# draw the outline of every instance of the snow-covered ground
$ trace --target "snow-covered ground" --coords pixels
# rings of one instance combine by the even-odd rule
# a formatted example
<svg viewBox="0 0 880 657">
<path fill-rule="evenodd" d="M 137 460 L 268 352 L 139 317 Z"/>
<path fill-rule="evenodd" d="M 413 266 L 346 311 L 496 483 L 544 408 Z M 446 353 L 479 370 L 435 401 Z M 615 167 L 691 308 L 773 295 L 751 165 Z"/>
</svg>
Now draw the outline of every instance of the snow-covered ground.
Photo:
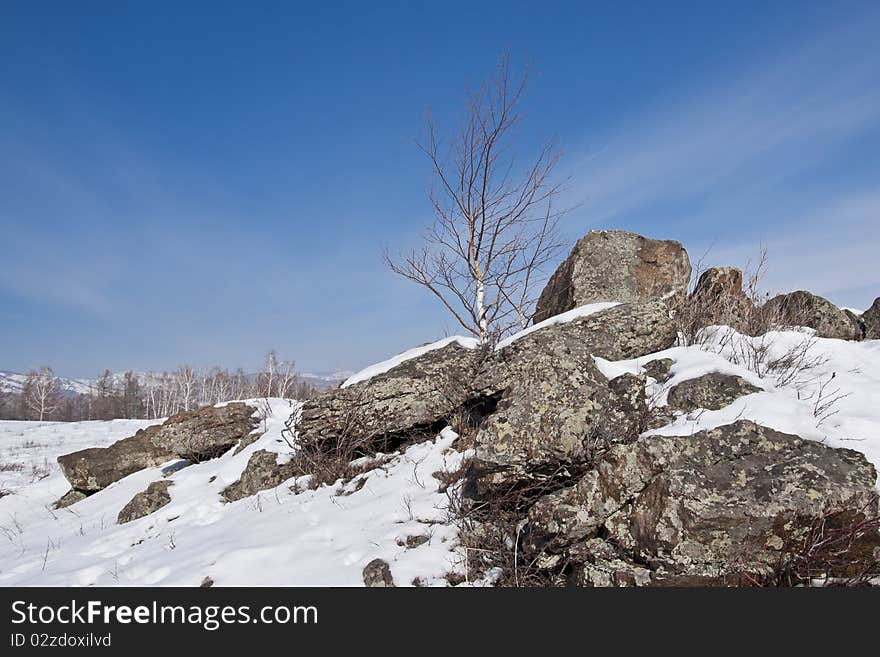
<svg viewBox="0 0 880 657">
<path fill-rule="evenodd" d="M 13 465 L 0 474 L 0 483 L 12 492 L 0 498 L 0 585 L 198 585 L 208 576 L 218 585 L 362 585 L 362 568 L 377 556 L 388 561 L 397 585 L 422 584 L 445 585 L 444 573 L 461 572 L 463 560 L 446 494 L 439 492 L 434 472 L 457 469 L 465 456 L 451 448 L 456 435 L 448 428 L 433 440 L 415 445 L 351 482 L 308 490 L 304 481 L 289 481 L 276 488 L 233 503 L 223 503 L 220 492 L 238 478 L 254 450 L 267 449 L 287 459 L 292 449 L 282 435 L 285 420 L 299 408 L 295 402 L 277 399 L 270 402 L 264 421 L 265 434 L 245 450 L 169 473 L 171 503 L 148 516 L 124 525 L 116 525 L 117 512 L 136 494 L 161 477 L 169 464 L 135 473 L 69 508 L 55 511 L 51 504 L 69 489 L 54 460 L 59 454 L 112 443 L 151 421 L 124 421 L 71 423 L 0 422 L 0 463 Z M 861 451 L 880 469 L 880 341 L 851 342 L 812 338 L 809 331 L 774 333 L 767 338 L 766 363 L 812 340 L 807 359 L 813 365 L 783 383 L 779 373 L 744 367 L 739 356 L 752 338 L 724 339 L 720 329 L 700 347 L 678 347 L 632 360 L 614 362 L 595 360 L 609 379 L 625 372 L 642 372 L 645 364 L 657 358 L 673 358 L 672 378 L 663 384 L 648 380 L 653 405 L 664 405 L 671 386 L 712 371 L 739 375 L 763 389 L 719 411 L 701 411 L 678 416 L 673 423 L 649 434 L 687 434 L 747 418 L 781 431 Z M 359 373 L 366 379 L 406 359 L 397 357 Z M 407 537 L 427 536 L 425 544 L 407 549 Z M 430 345 L 402 354 L 423 353 Z"/>
<path fill-rule="evenodd" d="M 0 499 L 0 585 L 172 585 L 197 586 L 208 576 L 218 585 L 297 585 L 362 586 L 362 567 L 378 556 L 389 562 L 396 582 L 404 586 L 420 576 L 422 585 L 440 584 L 444 574 L 459 569 L 461 561 L 454 528 L 447 522 L 449 500 L 432 473 L 458 468 L 463 455 L 450 448 L 455 436 L 449 429 L 432 441 L 413 446 L 384 465 L 343 486 L 332 485 L 313 490 L 290 491 L 294 481 L 237 502 L 224 504 L 219 493 L 238 478 L 254 450 L 266 449 L 284 454 L 290 451 L 281 434 L 285 421 L 296 408 L 291 401 L 271 400 L 271 416 L 265 419 L 266 434 L 242 451 L 179 470 L 169 475 L 171 503 L 150 515 L 123 525 L 116 525 L 117 512 L 137 493 L 162 477 L 162 466 L 141 471 L 66 509 L 54 510 L 51 504 L 70 488 L 55 465 L 47 478 L 19 487 Z M 109 444 L 149 422 L 115 422 L 66 424 L 0 422 L 0 452 L 6 461 L 27 439 L 47 446 L 34 457 L 41 461 L 83 447 Z M 428 541 L 414 548 L 405 547 L 408 536 L 426 536 Z"/>
<path fill-rule="evenodd" d="M 860 451 L 880 470 L 880 340 L 857 342 L 812 337 L 812 330 L 776 332 L 761 338 L 750 338 L 736 334 L 731 339 L 722 337 L 729 329 L 723 328 L 703 347 L 678 347 L 628 361 L 609 362 L 599 358 L 595 359 L 601 371 L 610 378 L 626 372 L 639 373 L 647 362 L 661 358 L 673 358 L 672 378 L 666 383 L 649 385 L 648 393 L 655 405 L 664 406 L 670 388 L 684 381 L 711 372 L 738 375 L 765 391 L 743 397 L 719 411 L 702 410 L 678 416 L 673 424 L 645 433 L 656 435 L 685 435 L 731 423 L 739 419 L 748 419 L 777 430 L 838 447 Z M 754 352 L 764 346 L 769 347 L 763 363 L 807 347 L 804 361 L 813 364 L 795 375 L 792 380 L 780 383 L 778 374 L 769 371 L 758 377 L 754 370 L 732 361 L 742 361 L 741 354 Z M 757 350 L 747 349 L 750 342 Z"/>
</svg>

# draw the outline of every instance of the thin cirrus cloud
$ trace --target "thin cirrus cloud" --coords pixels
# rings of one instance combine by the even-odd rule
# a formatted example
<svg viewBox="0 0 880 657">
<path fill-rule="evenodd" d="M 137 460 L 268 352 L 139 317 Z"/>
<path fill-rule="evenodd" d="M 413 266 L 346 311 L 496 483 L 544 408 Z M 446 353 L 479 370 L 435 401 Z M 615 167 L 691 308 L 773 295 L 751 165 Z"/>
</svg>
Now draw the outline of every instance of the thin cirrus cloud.
<svg viewBox="0 0 880 657">
<path fill-rule="evenodd" d="M 734 257 L 739 265 L 766 243 L 773 267 L 768 284 L 784 288 L 813 286 L 818 293 L 836 293 L 844 303 L 870 303 L 870 287 L 879 281 L 869 256 L 878 246 L 878 172 L 871 154 L 880 120 L 880 87 L 877 83 L 880 53 L 872 44 L 871 20 L 858 25 L 804 39 L 805 44 L 753 62 L 749 71 L 732 78 L 721 77 L 705 91 L 690 95 L 683 94 L 623 122 L 613 134 L 600 137 L 574 167 L 573 180 L 584 181 L 570 193 L 579 206 L 578 215 L 592 225 L 630 228 L 679 238 L 695 253 L 709 249 L 708 261 Z"/>
</svg>

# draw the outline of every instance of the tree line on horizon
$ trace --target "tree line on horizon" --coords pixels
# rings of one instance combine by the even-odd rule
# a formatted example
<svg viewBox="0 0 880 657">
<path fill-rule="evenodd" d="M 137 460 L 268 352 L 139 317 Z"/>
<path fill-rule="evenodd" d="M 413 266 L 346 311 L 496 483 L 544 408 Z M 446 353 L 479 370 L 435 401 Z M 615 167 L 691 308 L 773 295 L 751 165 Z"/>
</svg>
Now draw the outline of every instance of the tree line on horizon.
<svg viewBox="0 0 880 657">
<path fill-rule="evenodd" d="M 0 420 L 75 421 L 125 419 L 157 419 L 235 399 L 279 397 L 301 400 L 311 398 L 320 390 L 297 373 L 293 361 L 280 361 L 274 351 L 269 351 L 261 372 L 248 374 L 240 368 L 233 371 L 218 367 L 202 370 L 183 365 L 170 372 L 140 374 L 130 371 L 117 375 L 107 369 L 89 385 L 88 392 L 77 392 L 63 389 L 59 378 L 49 366 L 31 370 L 19 391 L 0 389 Z"/>
</svg>

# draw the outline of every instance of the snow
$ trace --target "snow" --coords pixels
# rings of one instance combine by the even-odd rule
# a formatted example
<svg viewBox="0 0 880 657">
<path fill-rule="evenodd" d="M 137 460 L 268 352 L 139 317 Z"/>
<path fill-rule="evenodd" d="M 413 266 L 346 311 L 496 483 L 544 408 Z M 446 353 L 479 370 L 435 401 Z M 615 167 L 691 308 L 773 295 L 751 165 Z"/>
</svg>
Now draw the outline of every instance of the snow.
<svg viewBox="0 0 880 657">
<path fill-rule="evenodd" d="M 465 348 L 475 349 L 480 346 L 479 340 L 471 337 L 452 336 L 411 349 L 386 360 L 367 367 L 348 378 L 341 386 L 343 388 L 364 381 L 389 371 L 406 361 L 423 355 L 433 350 L 440 349 L 454 342 Z M 540 329 L 559 324 L 566 323 L 578 318 L 583 317 L 620 305 L 618 302 L 602 302 L 581 306 L 572 310 L 552 317 L 501 340 L 494 349 L 500 350 L 508 346 L 520 338 Z"/>
<path fill-rule="evenodd" d="M 584 305 L 563 313 L 556 315 L 529 327 L 500 341 L 496 346 L 496 350 L 500 350 L 508 346 L 522 337 L 540 329 L 555 325 L 569 322 L 578 318 L 586 316 L 621 305 L 617 302 L 601 302 Z"/>
<path fill-rule="evenodd" d="M 472 349 L 479 347 L 479 341 L 475 338 L 459 336 L 451 336 L 440 340 L 410 349 L 387 360 L 372 365 L 356 373 L 343 382 L 340 387 L 344 388 L 359 382 L 365 381 L 384 373 L 411 359 L 416 358 L 436 349 L 440 349 L 452 343 L 456 343 L 465 348 Z"/>
<path fill-rule="evenodd" d="M 764 339 L 738 335 L 730 329 L 722 329 L 703 347 L 677 347 L 628 361 L 611 362 L 598 358 L 594 359 L 605 376 L 611 378 L 627 372 L 639 373 L 647 362 L 661 358 L 674 359 L 671 379 L 661 385 L 650 379 L 647 391 L 651 404 L 664 406 L 669 389 L 679 383 L 712 372 L 736 375 L 761 388 L 762 392 L 744 396 L 719 411 L 702 410 L 677 416 L 674 422 L 662 428 L 648 431 L 645 435 L 686 435 L 732 423 L 739 419 L 748 419 L 773 429 L 822 442 L 827 445 L 860 451 L 880 470 L 880 340 L 857 341 L 817 338 L 805 331 L 771 332 Z M 782 386 L 771 373 L 761 376 L 733 361 L 743 345 L 760 341 L 769 346 L 768 360 L 780 356 L 804 343 L 809 338 L 809 359 L 818 362 L 815 366 L 801 372 L 795 380 Z M 837 397 L 827 414 L 817 410 L 816 405 Z M 733 339 L 723 338 L 726 330 Z"/>
<path fill-rule="evenodd" d="M 291 491 L 294 480 L 235 503 L 223 503 L 219 492 L 239 477 L 252 453 L 263 448 L 289 455 L 290 447 L 281 435 L 285 420 L 300 407 L 296 402 L 274 399 L 263 421 L 266 434 L 236 455 L 233 450 L 216 459 L 169 473 L 171 503 L 150 515 L 123 525 L 116 525 L 117 513 L 134 495 L 162 477 L 163 467 L 150 468 L 133 474 L 67 509 L 55 510 L 50 505 L 69 488 L 56 467 L 45 479 L 22 487 L 0 499 L 0 585 L 93 586 L 198 586 L 207 575 L 218 585 L 285 586 L 290 585 L 361 586 L 363 566 L 376 557 L 388 560 L 397 586 L 410 585 L 417 576 L 426 585 L 445 585 L 444 573 L 461 570 L 462 560 L 454 526 L 448 522 L 449 500 L 432 473 L 457 469 L 465 456 L 451 448 L 456 435 L 448 428 L 433 440 L 415 445 L 393 456 L 385 465 L 350 482 L 307 490 L 305 477 L 297 480 L 299 493 Z M 35 456 L 41 458 L 120 439 L 147 422 L 112 422 L 66 423 L 64 432 L 50 423 L 0 422 L 0 453 L 6 461 L 25 439 L 47 446 Z M 407 535 L 428 535 L 428 542 L 414 549 L 404 547 Z"/>
</svg>

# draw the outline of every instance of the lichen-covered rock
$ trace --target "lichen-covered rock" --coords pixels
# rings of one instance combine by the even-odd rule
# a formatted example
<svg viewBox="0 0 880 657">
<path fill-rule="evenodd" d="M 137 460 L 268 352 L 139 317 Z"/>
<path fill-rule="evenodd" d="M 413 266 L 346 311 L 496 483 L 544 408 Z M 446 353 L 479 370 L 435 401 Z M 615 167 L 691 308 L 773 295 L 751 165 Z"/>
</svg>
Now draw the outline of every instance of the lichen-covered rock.
<svg viewBox="0 0 880 657">
<path fill-rule="evenodd" d="M 55 502 L 54 508 L 59 509 L 65 508 L 74 504 L 86 498 L 87 494 L 81 491 L 72 489 Z"/>
<path fill-rule="evenodd" d="M 761 309 L 771 322 L 786 326 L 804 326 L 814 329 L 818 337 L 850 340 L 860 340 L 863 336 L 863 331 L 859 321 L 852 313 L 848 314 L 826 299 L 805 291 L 798 291 L 777 296 L 767 301 Z"/>
<path fill-rule="evenodd" d="M 741 270 L 734 267 L 714 267 L 703 271 L 686 303 L 691 307 L 693 319 L 700 324 L 692 328 L 701 328 L 711 325 L 725 325 L 733 327 L 742 332 L 749 332 L 748 322 L 753 310 L 753 304 L 742 289 L 743 278 Z"/>
<path fill-rule="evenodd" d="M 165 480 L 153 482 L 143 491 L 135 495 L 118 514 L 117 520 L 118 524 L 123 524 L 148 515 L 170 503 L 171 499 L 168 489 L 174 482 Z"/>
<path fill-rule="evenodd" d="M 288 479 L 302 473 L 297 472 L 291 462 L 281 464 L 277 463 L 278 454 L 264 450 L 258 450 L 252 454 L 239 480 L 227 487 L 222 493 L 225 500 L 232 502 L 253 495 L 261 491 L 276 487 Z"/>
<path fill-rule="evenodd" d="M 368 563 L 363 570 L 363 580 L 366 587 L 395 587 L 389 564 L 384 560 L 377 558 Z"/>
<path fill-rule="evenodd" d="M 574 340 L 580 341 L 584 346 L 582 350 L 594 356 L 613 361 L 635 358 L 663 350 L 672 346 L 677 338 L 677 330 L 664 303 L 658 300 L 644 303 L 623 304 L 561 323 L 549 325 L 525 334 L 500 349 L 484 364 L 483 371 L 488 367 L 500 371 L 496 364 L 511 360 L 527 362 L 531 353 L 537 357 L 540 350 L 547 344 L 555 341 Z"/>
<path fill-rule="evenodd" d="M 712 372 L 693 379 L 686 380 L 672 387 L 668 393 L 668 406 L 674 410 L 685 412 L 690 412 L 697 409 L 718 410 L 729 405 L 741 397 L 762 391 L 762 389 L 751 384 L 739 376 L 722 374 L 717 372 Z"/>
<path fill-rule="evenodd" d="M 582 587 L 623 587 L 646 586 L 652 582 L 652 572 L 648 568 L 635 564 L 623 557 L 615 546 L 602 539 L 592 539 L 571 548 L 567 556 L 575 563 L 571 579 L 572 584 Z"/>
<path fill-rule="evenodd" d="M 672 240 L 653 240 L 627 231 L 591 231 L 576 243 L 571 253 L 551 277 L 541 294 L 536 306 L 535 323 L 585 304 L 607 301 L 617 301 L 623 303 L 639 303 L 654 299 L 664 299 L 673 303 L 683 301 L 690 280 L 691 268 L 687 253 L 680 243 Z"/>
<path fill-rule="evenodd" d="M 661 301 L 639 306 L 621 306 L 562 324 L 552 325 L 522 336 L 487 359 L 477 378 L 473 399 L 494 399 L 497 405 L 481 424 L 476 437 L 476 460 L 480 486 L 486 487 L 535 476 L 549 476 L 569 468 L 579 468 L 589 463 L 598 451 L 612 443 L 633 440 L 640 432 L 647 413 L 644 398 L 644 380 L 633 375 L 623 375 L 610 384 L 596 366 L 593 355 L 616 359 L 633 356 L 642 349 L 654 351 L 667 347 L 674 339 L 674 330 L 667 333 L 663 318 L 669 319 Z M 650 337 L 646 331 L 637 340 L 623 327 L 623 318 L 637 316 L 656 317 L 661 330 Z"/>
<path fill-rule="evenodd" d="M 475 372 L 483 356 L 482 350 L 466 348 L 454 341 L 444 346 L 403 362 L 386 372 L 344 388 L 329 391 L 304 403 L 298 425 L 300 439 L 322 443 L 354 438 L 379 442 L 385 438 L 392 440 L 398 435 L 421 430 L 434 433 L 467 400 Z"/>
<path fill-rule="evenodd" d="M 254 416 L 256 408 L 240 402 L 235 402 L 219 407 L 207 407 L 177 414 L 171 417 L 151 435 L 151 441 L 159 448 L 178 455 L 182 458 L 197 462 L 215 458 L 236 445 L 258 427 L 260 421 Z"/>
<path fill-rule="evenodd" d="M 864 324 L 865 330 L 865 339 L 880 339 L 880 297 L 878 297 L 867 311 L 861 315 L 861 319 Z"/>
<path fill-rule="evenodd" d="M 650 361 L 643 366 L 644 372 L 658 383 L 664 383 L 671 378 L 671 369 L 674 364 L 674 360 L 670 358 L 663 358 Z"/>
<path fill-rule="evenodd" d="M 529 510 L 526 547 L 533 552 L 578 555 L 589 540 L 601 538 L 624 552 L 624 560 L 648 566 L 654 573 L 708 577 L 716 577 L 732 570 L 758 572 L 778 562 L 785 546 L 795 545 L 816 522 L 832 512 L 851 511 L 870 519 L 877 516 L 876 473 L 872 465 L 858 452 L 830 447 L 744 421 L 688 436 L 645 436 L 633 444 L 612 446 L 595 469 L 585 474 L 576 485 L 543 497 Z"/>
<path fill-rule="evenodd" d="M 157 466 L 175 458 L 175 454 L 155 445 L 152 439 L 160 427 L 155 426 L 140 430 L 134 436 L 118 441 L 107 448 L 91 448 L 60 456 L 57 460 L 64 475 L 70 483 L 73 489 L 88 494 L 101 490 L 112 483 L 142 469 Z"/>
</svg>

